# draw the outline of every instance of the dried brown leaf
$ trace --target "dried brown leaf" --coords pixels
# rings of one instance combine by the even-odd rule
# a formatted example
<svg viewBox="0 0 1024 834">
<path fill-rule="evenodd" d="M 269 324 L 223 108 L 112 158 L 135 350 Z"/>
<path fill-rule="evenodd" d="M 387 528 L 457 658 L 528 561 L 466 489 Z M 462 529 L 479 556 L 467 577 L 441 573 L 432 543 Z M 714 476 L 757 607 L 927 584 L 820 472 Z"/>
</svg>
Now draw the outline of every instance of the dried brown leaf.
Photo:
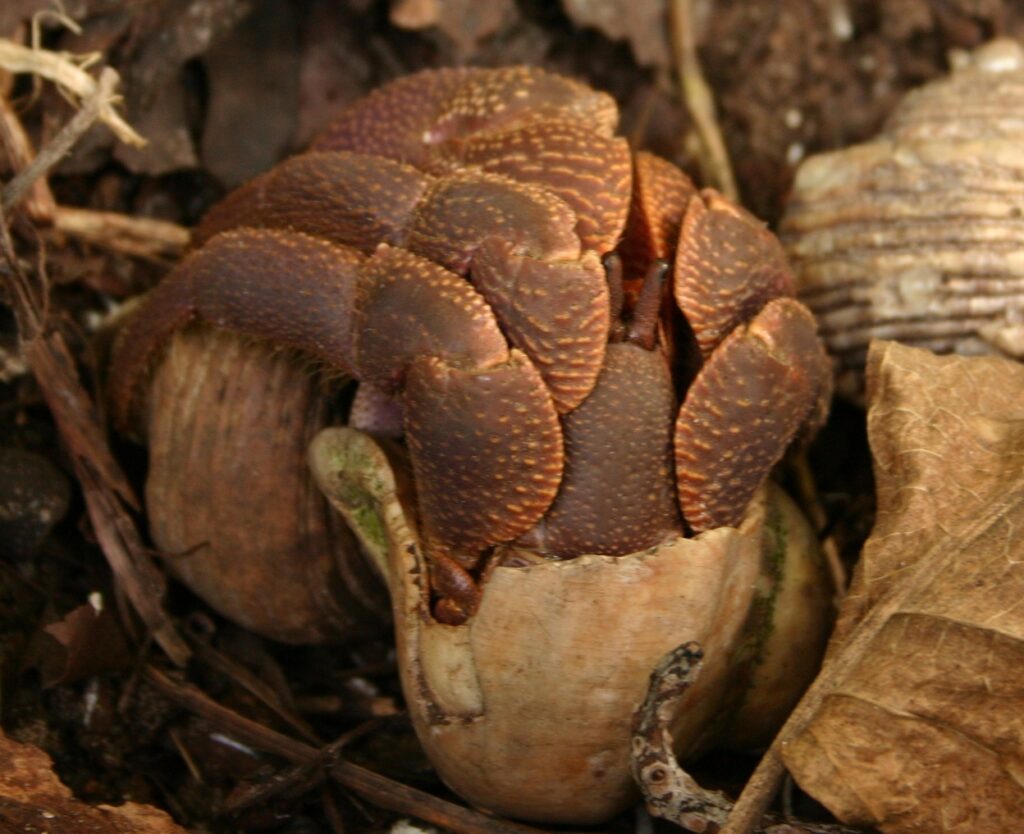
<svg viewBox="0 0 1024 834">
<path fill-rule="evenodd" d="M 339 4 L 329 5 L 317 2 L 304 12 L 300 21 L 299 41 L 302 45 L 299 57 L 296 126 L 291 146 L 298 148 L 307 147 L 314 137 L 350 104 L 367 93 L 371 85 L 371 58 L 363 48 L 362 21 L 354 10 Z"/>
<path fill-rule="evenodd" d="M 254 0 L 157 0 L 148 3 L 130 4 L 121 13 L 128 18 L 124 36 L 118 40 L 119 66 L 125 77 L 126 110 L 131 122 L 138 125 L 150 141 L 148 147 L 136 149 L 117 144 L 114 148 L 114 156 L 133 172 L 156 176 L 180 169 L 198 167 L 199 161 L 193 138 L 192 112 L 197 106 L 194 93 L 184 79 L 183 68 L 189 61 L 206 55 L 254 9 Z M 87 21 L 83 37 L 87 39 L 109 26 L 102 17 Z M 114 45 L 101 43 L 95 47 L 109 53 Z M 243 63 L 260 64 L 251 60 Z"/>
<path fill-rule="evenodd" d="M 799 783 L 845 822 L 874 825 L 888 833 L 960 832 L 978 834 L 1019 830 L 1024 797 L 1024 366 L 1000 359 L 943 357 L 893 343 L 880 343 L 868 357 L 869 429 L 878 489 L 878 518 L 841 617 L 822 678 L 828 682 L 813 712 L 795 733 L 784 733 L 781 756 Z"/>
<path fill-rule="evenodd" d="M 49 650 L 44 656 L 43 679 L 46 686 L 72 682 L 102 672 L 129 666 L 132 658 L 129 646 L 116 615 L 108 608 L 98 609 L 88 602 L 72 610 L 61 620 L 45 627 L 44 631 L 52 637 L 55 642 L 46 644 Z"/>
<path fill-rule="evenodd" d="M 158 93 L 149 98 L 149 107 L 133 112 L 133 123 L 147 140 L 146 146 L 134 147 L 118 143 L 114 148 L 114 157 L 135 173 L 158 176 L 177 170 L 195 168 L 199 162 L 188 124 L 188 111 L 189 105 L 184 88 L 179 83 L 169 83 Z"/>
<path fill-rule="evenodd" d="M 129 802 L 119 806 L 91 806 L 73 797 L 70 790 L 53 773 L 51 760 L 44 752 L 30 745 L 17 743 L 0 734 L 0 831 L 48 832 L 52 834 L 164 834 L 186 834 L 185 830 L 174 823 L 167 814 L 149 806 Z"/>
</svg>

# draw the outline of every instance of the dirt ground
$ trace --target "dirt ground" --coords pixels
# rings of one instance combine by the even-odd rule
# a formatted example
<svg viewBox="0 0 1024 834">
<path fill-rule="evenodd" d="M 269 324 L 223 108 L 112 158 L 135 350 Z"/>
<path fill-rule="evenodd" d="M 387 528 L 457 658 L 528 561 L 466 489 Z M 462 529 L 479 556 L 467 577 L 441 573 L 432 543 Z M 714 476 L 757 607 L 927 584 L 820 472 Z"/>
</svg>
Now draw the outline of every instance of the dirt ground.
<svg viewBox="0 0 1024 834">
<path fill-rule="evenodd" d="M 73 33 L 53 15 L 40 17 L 43 46 L 77 53 L 98 52 L 123 76 L 125 119 L 151 141 L 143 150 L 117 143 L 107 128 L 95 127 L 48 176 L 56 204 L 192 225 L 227 191 L 306 145 L 336 112 L 377 85 L 420 68 L 456 65 L 534 64 L 577 76 L 613 94 L 622 109 L 622 131 L 635 146 L 665 155 L 700 181 L 706 179 L 691 119 L 681 101 L 666 0 L 487 0 L 296 0 L 66 0 L 63 11 L 82 27 Z M 39 386 L 18 355 L 18 327 L 9 296 L 0 299 L 0 514 L 0 720 L 7 736 L 45 749 L 65 783 L 88 803 L 142 802 L 156 805 L 193 830 L 271 832 L 380 831 L 401 816 L 370 794 L 283 766 L 280 759 L 212 741 L 211 724 L 139 670 L 162 657 L 158 648 L 125 629 L 114 612 L 126 612 L 87 514 L 83 493 Z M 694 0 L 693 21 L 698 53 L 744 204 L 771 224 L 779 219 L 797 163 L 809 154 L 867 139 L 877 130 L 903 92 L 945 71 L 949 50 L 971 48 L 998 34 L 1024 35 L 1024 8 L 997 0 Z M 344 648 L 285 648 L 221 620 L 185 589 L 172 583 L 167 605 L 205 661 L 192 664 L 189 679 L 209 695 L 266 726 L 323 740 L 360 728 L 345 756 L 394 780 L 454 801 L 418 749 L 403 708 L 387 634 Z M 138 256 L 53 231 L 20 210 L 7 219 L 16 251 L 28 263 L 42 256 L 50 287 L 48 313 L 63 334 L 87 389 L 95 395 L 100 377 L 96 331 L 113 307 L 152 286 L 174 261 L 175 246 Z M 870 469 L 859 410 L 841 402 L 810 456 L 830 523 L 849 563 L 871 525 Z M 53 88 L 20 76 L 0 83 L 37 149 L 45 145 L 75 111 Z M 735 791 L 757 759 L 748 755 L 716 754 L 701 765 L 702 779 Z M 8 0 L 0 5 L 0 37 L 28 43 L 31 15 L 52 5 L 44 0 Z M 67 616 L 98 591 L 110 619 L 101 630 L 77 628 Z M 115 453 L 136 486 L 145 470 L 144 450 L 115 437 Z M 829 819 L 824 810 L 798 795 L 794 810 L 807 818 Z M 273 698 L 247 683 L 254 674 L 271 684 Z M 0 158 L 0 182 L 11 176 L 11 155 Z M 632 829 L 626 817 L 606 830 Z M 283 787 L 267 780 L 284 772 Z"/>
</svg>

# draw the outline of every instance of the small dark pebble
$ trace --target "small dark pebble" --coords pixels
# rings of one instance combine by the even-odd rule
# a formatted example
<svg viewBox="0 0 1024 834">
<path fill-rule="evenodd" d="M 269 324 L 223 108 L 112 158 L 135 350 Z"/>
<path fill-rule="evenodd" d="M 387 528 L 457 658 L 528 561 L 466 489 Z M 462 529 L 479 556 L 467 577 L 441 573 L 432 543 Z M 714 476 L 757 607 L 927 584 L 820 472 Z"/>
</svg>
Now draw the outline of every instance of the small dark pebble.
<svg viewBox="0 0 1024 834">
<path fill-rule="evenodd" d="M 0 556 L 18 559 L 29 558 L 42 543 L 56 523 L 60 521 L 67 510 L 70 492 L 70 483 L 66 475 L 46 458 L 32 452 L 16 448 L 0 447 Z"/>
</svg>

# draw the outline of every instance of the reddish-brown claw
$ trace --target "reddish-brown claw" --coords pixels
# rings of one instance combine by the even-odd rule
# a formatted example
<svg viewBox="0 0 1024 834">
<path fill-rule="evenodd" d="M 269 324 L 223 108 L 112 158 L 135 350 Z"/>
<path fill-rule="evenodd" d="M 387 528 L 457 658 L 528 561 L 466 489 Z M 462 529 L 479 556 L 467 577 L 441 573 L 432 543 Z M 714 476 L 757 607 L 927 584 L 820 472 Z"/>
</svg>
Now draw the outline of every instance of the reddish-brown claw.
<svg viewBox="0 0 1024 834">
<path fill-rule="evenodd" d="M 432 555 L 430 566 L 430 587 L 439 597 L 433 607 L 434 618 L 440 622 L 452 625 L 461 624 L 476 612 L 480 602 L 481 592 L 479 587 L 467 570 L 442 551 L 435 551 Z"/>
<path fill-rule="evenodd" d="M 675 452 L 680 506 L 685 520 L 696 534 L 716 527 L 737 525 L 755 490 L 761 485 L 797 433 L 826 397 L 832 375 L 810 311 L 794 299 L 782 298 L 770 302 L 748 325 L 735 329 L 715 350 L 690 388 L 676 423 Z"/>
<path fill-rule="evenodd" d="M 577 216 L 575 230 L 583 247 L 598 252 L 610 252 L 617 244 L 629 212 L 632 178 L 630 153 L 626 140 L 594 131 L 591 125 L 582 120 L 537 123 L 513 131 L 485 134 L 449 143 L 442 150 L 453 170 L 469 168 L 502 175 L 516 181 L 540 187 L 565 201 Z"/>
<path fill-rule="evenodd" d="M 613 99 L 576 82 L 535 68 L 511 67 L 489 70 L 450 69 L 416 74 L 395 82 L 363 99 L 332 124 L 315 145 L 315 149 L 358 151 L 408 163 L 430 174 L 441 175 L 457 170 L 475 170 L 503 175 L 518 182 L 537 186 L 567 202 L 576 215 L 575 229 L 584 248 L 600 253 L 610 251 L 619 240 L 629 211 L 632 173 L 629 149 L 625 139 L 612 135 L 619 117 Z"/>
<path fill-rule="evenodd" d="M 121 334 L 112 366 L 114 405 L 123 421 L 139 379 L 171 332 L 193 319 L 292 348 L 328 366 L 387 390 L 404 390 L 405 429 L 427 532 L 449 551 L 470 563 L 490 545 L 514 538 L 537 521 L 554 497 L 562 470 L 562 440 L 555 406 L 538 372 L 523 355 L 509 349 L 490 310 L 472 285 L 444 268 L 407 251 L 382 244 L 369 259 L 354 250 L 299 233 L 268 229 L 242 229 L 220 234 L 186 259 L 157 289 Z"/>
<path fill-rule="evenodd" d="M 504 362 L 509 354 L 507 344 L 490 309 L 477 291 L 467 282 L 439 265 L 405 250 L 381 244 L 360 270 L 358 286 L 350 306 L 352 337 L 348 368 L 359 379 L 390 391 L 403 387 L 407 370 L 417 359 L 424 356 L 442 358 L 469 368 L 486 368 Z"/>
<path fill-rule="evenodd" d="M 483 241 L 493 238 L 507 242 L 513 251 L 557 261 L 578 259 L 581 253 L 580 241 L 574 230 L 575 215 L 565 202 L 545 189 L 512 180 L 501 175 L 468 171 L 456 173 L 434 181 L 411 217 L 403 242 L 407 248 L 460 274 L 471 272 L 474 254 Z"/>
<path fill-rule="evenodd" d="M 393 160 L 346 152 L 325 152 L 296 157 L 247 185 L 210 212 L 196 236 L 199 242 L 240 225 L 287 229 L 321 237 L 372 254 L 380 241 L 401 248 L 470 278 L 491 305 L 511 343 L 525 352 L 539 368 L 561 413 L 576 407 L 591 390 L 601 366 L 609 319 L 606 285 L 593 253 L 583 249 L 576 230 L 578 215 L 555 193 L 538 185 L 480 171 L 461 171 L 435 179 Z M 380 196 L 395 193 L 394 206 Z"/>
<path fill-rule="evenodd" d="M 380 242 L 400 244 L 415 208 L 433 179 L 409 165 L 375 156 L 339 152 L 304 154 L 291 158 L 232 192 L 208 212 L 192 237 L 197 247 L 221 232 L 238 227 L 277 228 L 302 232 L 358 249 L 366 254 L 371 254 Z"/>
<path fill-rule="evenodd" d="M 549 507 L 561 482 L 564 459 L 561 429 L 553 403 L 537 371 L 524 355 L 513 349 L 508 363 L 487 368 L 462 369 L 435 358 L 421 358 L 410 366 L 405 391 L 405 429 L 416 478 L 418 500 L 428 537 L 461 564 L 472 566 L 484 549 L 500 542 L 512 540 L 535 524 Z"/>
<path fill-rule="evenodd" d="M 512 344 L 528 355 L 540 372 L 560 413 L 566 413 L 577 407 L 592 391 L 603 361 L 609 330 L 610 307 L 608 287 L 596 256 L 590 252 L 573 262 L 550 262 L 515 253 L 507 242 L 492 239 L 483 243 L 476 253 L 473 269 L 474 283 L 492 308 Z"/>
<path fill-rule="evenodd" d="M 467 274 L 486 299 L 512 345 L 524 351 L 540 370 L 561 413 L 575 408 L 592 389 L 600 368 L 608 331 L 608 300 L 606 284 L 593 253 L 583 251 L 575 230 L 575 215 L 563 200 L 540 187 L 495 174 L 466 172 L 439 179 L 426 193 L 404 241 L 409 250 L 433 260 L 460 274 Z"/>
<path fill-rule="evenodd" d="M 793 281 L 779 241 L 750 213 L 711 190 L 705 190 L 691 199 L 683 221 L 676 256 L 673 286 L 677 303 L 692 328 L 705 359 L 733 329 L 749 320 L 772 298 L 793 294 Z"/>
</svg>

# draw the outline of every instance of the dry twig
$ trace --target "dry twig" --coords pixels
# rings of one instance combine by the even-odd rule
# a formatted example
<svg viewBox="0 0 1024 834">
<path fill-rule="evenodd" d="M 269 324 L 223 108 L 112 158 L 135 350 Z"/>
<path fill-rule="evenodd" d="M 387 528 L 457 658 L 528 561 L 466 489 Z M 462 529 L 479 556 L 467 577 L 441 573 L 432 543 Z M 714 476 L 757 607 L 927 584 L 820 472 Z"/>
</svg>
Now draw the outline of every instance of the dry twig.
<svg viewBox="0 0 1024 834">
<path fill-rule="evenodd" d="M 88 244 L 122 254 L 153 261 L 177 260 L 183 253 L 191 240 L 188 228 L 169 222 L 150 218 L 136 217 L 117 213 L 64 206 L 56 206 L 53 213 L 53 227 Z"/>
<path fill-rule="evenodd" d="M 193 649 L 196 659 L 228 678 L 236 685 L 254 697 L 275 714 L 300 736 L 310 743 L 320 743 L 320 739 L 307 721 L 284 702 L 275 689 L 245 666 L 207 643 L 199 640 L 193 642 Z"/>
<path fill-rule="evenodd" d="M 633 774 L 643 793 L 647 809 L 650 814 L 670 821 L 689 831 L 710 834 L 720 831 L 734 805 L 722 792 L 704 789 L 680 765 L 674 755 L 671 723 L 685 694 L 699 675 L 704 656 L 698 643 L 690 642 L 680 646 L 665 655 L 651 674 L 647 696 L 633 717 L 632 766 Z M 841 825 L 796 821 L 781 821 L 774 816 L 760 819 L 755 830 L 768 834 L 855 834 L 856 830 Z"/>
<path fill-rule="evenodd" d="M 713 97 L 702 72 L 697 51 L 691 0 L 671 0 L 671 32 L 682 97 L 694 121 L 701 147 L 702 169 L 706 179 L 733 201 L 739 201 L 739 193 L 727 151 L 717 119 Z"/>
<path fill-rule="evenodd" d="M 117 72 L 110 68 L 104 68 L 94 94 L 84 101 L 81 108 L 31 162 L 5 185 L 0 195 L 3 209 L 7 212 L 18 203 L 32 185 L 67 154 L 71 148 L 97 120 L 113 98 L 118 79 Z M 0 40 L 0 50 L 4 44 Z"/>
<path fill-rule="evenodd" d="M 643 792 L 649 813 L 693 831 L 713 830 L 726 819 L 731 803 L 723 793 L 703 789 L 679 764 L 674 755 L 670 724 L 681 700 L 699 674 L 704 654 L 697 643 L 689 642 L 675 649 L 664 656 L 651 675 L 648 692 L 644 702 L 634 715 L 631 768 L 635 779 Z"/>
<path fill-rule="evenodd" d="M 114 109 L 119 100 L 112 92 L 104 96 L 97 96 L 105 74 L 113 73 L 113 87 L 119 79 L 115 70 L 105 67 L 98 82 L 68 55 L 41 49 L 33 49 L 0 37 L 0 68 L 11 73 L 28 73 L 50 80 L 66 93 L 70 93 L 80 101 L 96 100 L 96 117 L 110 128 L 121 142 L 140 147 L 146 144 L 146 140 L 135 131 Z"/>
<path fill-rule="evenodd" d="M 177 634 L 162 608 L 165 579 L 152 560 L 122 502 L 137 507 L 137 499 L 109 450 L 99 418 L 88 395 L 79 381 L 72 357 L 61 334 L 49 327 L 45 310 L 45 293 L 35 292 L 16 258 L 3 214 L 0 210 L 0 226 L 2 253 L 10 269 L 3 274 L 10 289 L 11 303 L 18 322 L 22 356 L 36 378 L 73 463 L 96 535 L 118 582 L 157 641 L 175 663 L 184 664 L 189 656 L 188 647 Z"/>
<path fill-rule="evenodd" d="M 29 166 L 35 157 L 35 152 L 31 142 L 20 120 L 5 96 L 0 93 L 0 147 L 5 153 L 14 172 L 18 172 Z M 52 222 L 56 206 L 56 202 L 45 178 L 40 177 L 33 183 L 25 200 L 26 211 L 32 220 L 47 225 Z"/>
<path fill-rule="evenodd" d="M 330 777 L 345 787 L 362 795 L 379 806 L 398 813 L 407 814 L 459 834 L 541 834 L 540 830 L 528 826 L 491 817 L 422 792 L 349 762 L 331 761 L 331 745 L 320 749 L 277 732 L 237 713 L 213 700 L 198 688 L 175 680 L 152 666 L 144 671 L 146 679 L 170 700 L 201 717 L 228 735 L 249 746 L 281 757 L 295 764 L 325 766 Z"/>
<path fill-rule="evenodd" d="M 791 470 L 796 484 L 795 495 L 801 507 L 811 522 L 818 536 L 825 563 L 833 589 L 833 602 L 837 610 L 848 590 L 848 577 L 835 537 L 830 534 L 822 538 L 822 534 L 828 527 L 828 515 L 821 501 L 813 473 L 805 451 L 801 450 L 791 461 Z"/>
<path fill-rule="evenodd" d="M 54 418 L 82 488 L 90 520 L 116 580 L 155 639 L 174 662 L 182 666 L 191 654 L 161 606 L 166 582 L 146 548 L 124 506 L 138 507 L 135 495 L 108 448 L 102 425 L 90 398 L 80 383 L 73 359 L 62 335 L 51 327 L 48 317 L 47 289 L 41 260 L 37 285 L 33 285 L 17 257 L 5 219 L 6 214 L 97 120 L 110 113 L 118 75 L 112 70 L 102 72 L 99 84 L 91 81 L 93 90 L 81 109 L 27 167 L 5 186 L 0 197 L 0 253 L 9 267 L 2 272 L 10 292 L 10 302 L 18 324 L 22 356 L 35 377 Z M 10 69 L 3 61 L 5 47 L 18 46 L 0 40 L 0 66 Z"/>
</svg>

